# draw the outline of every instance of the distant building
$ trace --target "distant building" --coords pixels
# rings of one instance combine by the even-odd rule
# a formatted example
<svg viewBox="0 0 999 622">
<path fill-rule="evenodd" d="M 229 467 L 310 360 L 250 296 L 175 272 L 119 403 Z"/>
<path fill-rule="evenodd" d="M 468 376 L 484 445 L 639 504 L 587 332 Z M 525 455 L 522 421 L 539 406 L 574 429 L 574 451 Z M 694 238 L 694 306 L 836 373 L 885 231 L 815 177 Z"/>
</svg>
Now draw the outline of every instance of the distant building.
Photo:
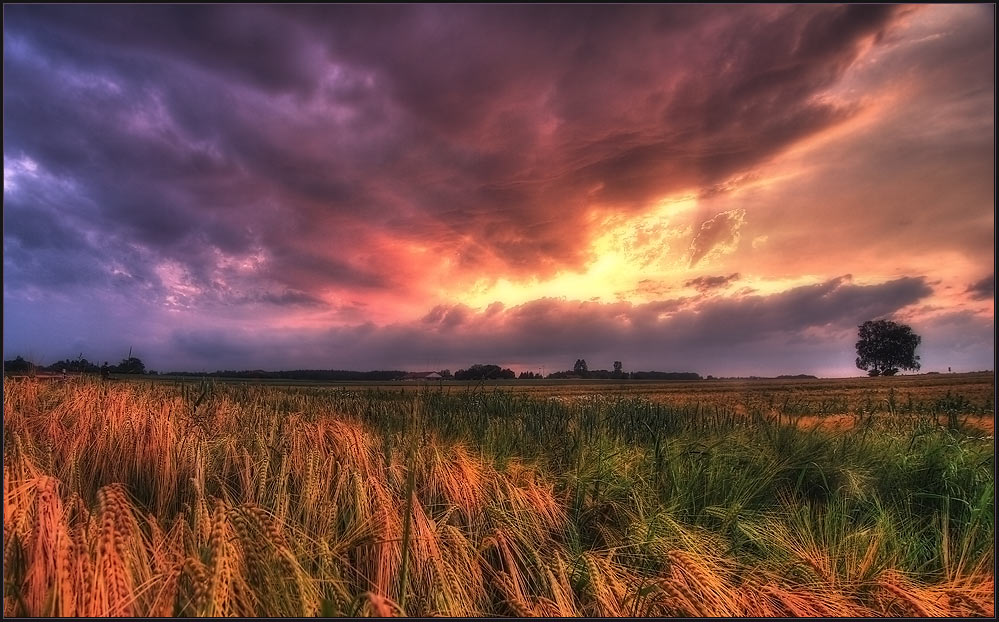
<svg viewBox="0 0 999 622">
<path fill-rule="evenodd" d="M 421 380 L 425 381 L 442 380 L 443 378 L 439 372 L 412 372 L 404 375 L 400 380 L 409 381 L 417 381 Z"/>
</svg>

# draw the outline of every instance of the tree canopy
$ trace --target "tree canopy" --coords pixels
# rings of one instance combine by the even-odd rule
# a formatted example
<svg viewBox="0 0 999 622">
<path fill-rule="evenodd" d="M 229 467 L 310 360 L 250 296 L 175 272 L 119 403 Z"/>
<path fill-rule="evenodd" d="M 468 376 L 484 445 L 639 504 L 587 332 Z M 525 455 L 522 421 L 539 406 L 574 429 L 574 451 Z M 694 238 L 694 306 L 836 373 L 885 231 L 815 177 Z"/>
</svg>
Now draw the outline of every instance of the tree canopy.
<svg viewBox="0 0 999 622">
<path fill-rule="evenodd" d="M 883 319 L 872 321 L 867 321 L 858 327 L 859 340 L 856 344 L 857 355 L 856 364 L 859 369 L 867 370 L 870 376 L 884 375 L 889 376 L 895 375 L 900 369 L 918 370 L 920 367 L 919 356 L 915 354 L 916 347 L 921 343 L 921 337 L 913 332 L 910 326 Z"/>
<path fill-rule="evenodd" d="M 512 370 L 504 368 L 491 364 L 474 364 L 470 368 L 458 370 L 454 375 L 454 380 L 476 380 L 499 379 L 514 379 L 516 376 Z"/>
<path fill-rule="evenodd" d="M 32 362 L 25 360 L 22 356 L 18 356 L 14 359 L 10 360 L 5 360 L 3 363 L 4 372 L 20 373 L 34 371 L 36 367 Z"/>
</svg>

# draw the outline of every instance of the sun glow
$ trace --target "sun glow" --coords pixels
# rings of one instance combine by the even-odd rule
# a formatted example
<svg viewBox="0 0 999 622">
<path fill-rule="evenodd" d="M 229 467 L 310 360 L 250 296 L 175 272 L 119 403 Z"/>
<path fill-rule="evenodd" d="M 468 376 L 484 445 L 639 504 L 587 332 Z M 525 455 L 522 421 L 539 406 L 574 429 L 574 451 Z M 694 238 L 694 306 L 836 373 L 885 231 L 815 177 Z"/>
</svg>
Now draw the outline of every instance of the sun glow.
<svg viewBox="0 0 999 622">
<path fill-rule="evenodd" d="M 460 300 L 472 307 L 483 308 L 498 300 L 510 307 L 545 296 L 575 300 L 608 301 L 619 299 L 626 294 L 628 298 L 641 297 L 638 287 L 639 281 L 681 282 L 686 272 L 684 255 L 687 250 L 686 244 L 692 230 L 691 224 L 698 202 L 693 196 L 663 198 L 646 212 L 638 215 L 604 214 L 595 212 L 592 217 L 605 232 L 593 239 L 589 246 L 590 261 L 580 271 L 563 271 L 548 279 L 533 279 L 520 281 L 503 278 L 492 281 L 480 278 Z"/>
</svg>

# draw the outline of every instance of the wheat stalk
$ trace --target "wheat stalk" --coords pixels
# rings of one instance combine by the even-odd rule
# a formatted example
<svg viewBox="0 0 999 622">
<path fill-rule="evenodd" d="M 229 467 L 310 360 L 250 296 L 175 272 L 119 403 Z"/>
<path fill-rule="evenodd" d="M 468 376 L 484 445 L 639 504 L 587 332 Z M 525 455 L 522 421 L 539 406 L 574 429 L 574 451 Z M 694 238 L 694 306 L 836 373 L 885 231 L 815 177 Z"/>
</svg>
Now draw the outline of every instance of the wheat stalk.
<svg viewBox="0 0 999 622">
<path fill-rule="evenodd" d="M 934 617 L 930 611 L 901 584 L 898 576 L 894 573 L 886 573 L 878 582 L 879 586 L 894 596 L 900 601 L 912 612 L 919 616 L 926 617 Z"/>
<path fill-rule="evenodd" d="M 230 590 L 232 579 L 232 564 L 229 540 L 227 512 L 221 501 L 216 499 L 209 541 L 209 566 L 208 614 L 218 616 L 229 615 L 230 595 Z"/>
</svg>

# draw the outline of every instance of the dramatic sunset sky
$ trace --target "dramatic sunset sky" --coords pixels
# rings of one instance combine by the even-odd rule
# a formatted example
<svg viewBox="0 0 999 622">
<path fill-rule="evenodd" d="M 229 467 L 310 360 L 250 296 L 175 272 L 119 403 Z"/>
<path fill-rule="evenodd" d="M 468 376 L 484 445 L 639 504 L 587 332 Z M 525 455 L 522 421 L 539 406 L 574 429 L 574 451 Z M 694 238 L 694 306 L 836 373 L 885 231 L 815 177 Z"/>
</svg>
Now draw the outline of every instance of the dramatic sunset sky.
<svg viewBox="0 0 999 622">
<path fill-rule="evenodd" d="M 882 316 L 904 321 L 922 336 L 923 372 L 994 368 L 995 42 L 993 5 L 753 5 L 43 6 L 4 6 L 3 355 L 48 363 L 78 356 L 115 363 L 131 349 L 151 369 L 457 369 L 477 362 L 552 372 L 585 357 L 591 368 L 679 371 L 718 375 L 863 375 L 854 365 L 857 324 Z"/>
</svg>

